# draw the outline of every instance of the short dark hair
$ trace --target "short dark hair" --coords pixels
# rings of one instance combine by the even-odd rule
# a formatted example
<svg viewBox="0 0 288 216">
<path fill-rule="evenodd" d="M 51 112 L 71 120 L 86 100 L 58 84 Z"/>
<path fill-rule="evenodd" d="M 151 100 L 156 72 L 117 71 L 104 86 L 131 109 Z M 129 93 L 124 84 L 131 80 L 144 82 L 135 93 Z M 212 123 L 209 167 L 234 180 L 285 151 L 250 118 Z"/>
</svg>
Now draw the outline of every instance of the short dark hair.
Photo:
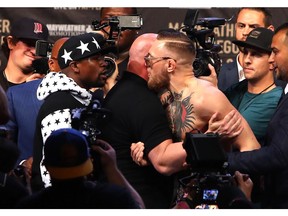
<svg viewBox="0 0 288 216">
<path fill-rule="evenodd" d="M 285 37 L 286 35 L 285 41 L 287 44 L 288 34 L 288 22 L 282 24 L 275 30 L 275 34 L 276 34 L 280 31 L 285 31 Z"/>
<path fill-rule="evenodd" d="M 270 11 L 266 8 L 258 8 L 254 7 L 256 8 L 250 7 L 242 7 L 244 8 L 240 8 L 237 13 L 236 19 L 237 21 L 240 12 L 244 9 L 252 10 L 257 11 L 264 14 L 264 23 L 265 27 L 267 27 L 271 25 L 272 25 L 272 15 Z"/>
<path fill-rule="evenodd" d="M 7 37 L 9 36 L 6 36 L 5 38 L 4 36 L 3 43 L 1 46 L 1 48 L 5 57 L 8 59 L 10 54 L 10 50 L 8 46 L 8 44 Z M 19 40 L 19 39 L 16 38 L 12 36 L 13 38 L 12 37 L 12 42 L 15 46 Z"/>
<path fill-rule="evenodd" d="M 280 31 L 283 30 L 287 30 L 287 34 L 288 32 L 288 22 L 282 24 L 275 30 L 275 34 Z"/>
<path fill-rule="evenodd" d="M 128 14 L 130 15 L 136 15 L 138 13 L 137 8 L 133 7 L 129 8 L 131 7 L 126 7 L 128 8 L 122 8 L 125 9 L 130 9 L 131 11 L 132 12 Z M 100 16 L 101 18 L 103 14 L 103 10 L 106 9 L 112 9 L 114 8 L 105 7 L 101 7 L 100 12 Z"/>
</svg>

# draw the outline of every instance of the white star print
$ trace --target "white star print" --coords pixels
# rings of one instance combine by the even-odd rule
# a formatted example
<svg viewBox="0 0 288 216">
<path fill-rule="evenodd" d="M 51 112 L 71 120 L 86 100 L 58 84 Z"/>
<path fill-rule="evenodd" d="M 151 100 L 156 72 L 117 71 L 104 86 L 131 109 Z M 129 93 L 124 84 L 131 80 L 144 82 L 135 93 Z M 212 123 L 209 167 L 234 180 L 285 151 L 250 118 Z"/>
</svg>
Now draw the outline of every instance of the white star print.
<svg viewBox="0 0 288 216">
<path fill-rule="evenodd" d="M 91 42 L 95 44 L 97 49 L 100 49 L 101 48 L 98 43 L 96 39 L 93 37 L 92 36 L 93 40 L 93 41 Z"/>
<path fill-rule="evenodd" d="M 81 45 L 77 47 L 77 49 L 81 49 L 81 54 L 84 55 L 82 54 L 86 51 L 90 52 L 89 48 L 88 50 L 88 44 L 90 43 L 86 43 L 84 44 L 81 40 L 80 43 Z"/>
<path fill-rule="evenodd" d="M 65 59 L 65 65 L 69 59 L 70 60 L 72 61 L 72 58 L 70 56 L 72 52 L 73 51 L 67 52 L 66 49 L 64 49 L 64 55 L 60 56 Z"/>
</svg>

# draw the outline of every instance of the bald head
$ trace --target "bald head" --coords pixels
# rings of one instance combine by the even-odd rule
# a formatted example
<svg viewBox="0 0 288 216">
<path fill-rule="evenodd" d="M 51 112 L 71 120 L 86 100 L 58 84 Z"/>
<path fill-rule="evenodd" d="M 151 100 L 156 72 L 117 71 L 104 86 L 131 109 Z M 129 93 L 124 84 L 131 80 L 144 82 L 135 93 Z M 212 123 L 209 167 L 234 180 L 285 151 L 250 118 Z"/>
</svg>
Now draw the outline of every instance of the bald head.
<svg viewBox="0 0 288 216">
<path fill-rule="evenodd" d="M 148 74 L 145 65 L 144 57 L 149 51 L 149 50 L 154 42 L 156 41 L 157 35 L 156 33 L 146 33 L 141 35 L 133 42 L 133 43 L 130 48 L 129 53 L 129 60 L 127 68 L 127 70 L 136 74 L 148 81 Z"/>
<path fill-rule="evenodd" d="M 65 42 L 70 38 L 68 37 L 65 37 L 58 39 L 54 44 L 51 52 L 51 56 L 48 62 L 49 67 L 50 71 L 52 71 L 57 72 L 61 70 L 58 64 L 57 58 L 59 50 L 64 43 Z"/>
</svg>

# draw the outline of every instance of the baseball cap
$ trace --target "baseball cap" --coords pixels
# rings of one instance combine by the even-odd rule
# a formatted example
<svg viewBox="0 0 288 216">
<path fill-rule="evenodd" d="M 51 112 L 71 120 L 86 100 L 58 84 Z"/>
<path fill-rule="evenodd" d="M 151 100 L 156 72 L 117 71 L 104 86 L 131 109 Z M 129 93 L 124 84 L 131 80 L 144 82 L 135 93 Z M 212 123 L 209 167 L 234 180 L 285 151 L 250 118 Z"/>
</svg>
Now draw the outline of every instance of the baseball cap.
<svg viewBox="0 0 288 216">
<path fill-rule="evenodd" d="M 82 133 L 74 129 L 70 128 L 63 128 L 52 132 L 50 136 L 47 139 L 44 146 L 44 164 L 49 172 L 51 178 L 58 179 L 71 179 L 87 175 L 93 171 L 93 165 L 90 156 L 88 145 L 86 138 Z"/>
<path fill-rule="evenodd" d="M 58 63 L 61 69 L 68 67 L 70 62 L 73 61 L 77 61 L 88 58 L 94 55 L 99 54 L 109 54 L 107 53 L 112 52 L 116 49 L 112 46 L 110 46 L 106 45 L 106 40 L 101 34 L 95 33 L 87 33 L 79 35 L 70 37 L 62 46 L 59 51 L 58 56 Z"/>
<path fill-rule="evenodd" d="M 271 53 L 270 52 L 272 51 L 271 46 L 272 40 L 274 33 L 272 30 L 266 28 L 260 27 L 253 29 L 248 35 L 245 41 L 235 40 L 237 41 L 231 41 L 235 44 L 241 47 L 245 47 L 259 49 L 265 52 Z"/>
<path fill-rule="evenodd" d="M 49 35 L 49 33 L 48 29 L 46 25 L 42 23 L 37 20 L 30 18 L 22 18 L 16 21 L 17 22 L 12 23 L 10 35 L 15 37 L 18 38 L 28 39 L 41 40 L 47 40 Z"/>
</svg>

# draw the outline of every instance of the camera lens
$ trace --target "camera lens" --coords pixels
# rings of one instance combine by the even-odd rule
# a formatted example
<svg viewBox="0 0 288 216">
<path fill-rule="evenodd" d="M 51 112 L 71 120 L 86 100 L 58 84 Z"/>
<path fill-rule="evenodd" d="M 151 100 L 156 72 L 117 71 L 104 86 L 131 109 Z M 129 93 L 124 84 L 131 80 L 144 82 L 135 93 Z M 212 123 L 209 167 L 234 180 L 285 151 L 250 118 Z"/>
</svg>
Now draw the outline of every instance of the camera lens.
<svg viewBox="0 0 288 216">
<path fill-rule="evenodd" d="M 105 69 L 104 75 L 106 75 L 108 77 L 113 76 L 111 75 L 115 72 L 116 66 L 114 60 L 110 57 L 106 56 L 104 59 L 107 64 L 107 65 Z"/>
</svg>

